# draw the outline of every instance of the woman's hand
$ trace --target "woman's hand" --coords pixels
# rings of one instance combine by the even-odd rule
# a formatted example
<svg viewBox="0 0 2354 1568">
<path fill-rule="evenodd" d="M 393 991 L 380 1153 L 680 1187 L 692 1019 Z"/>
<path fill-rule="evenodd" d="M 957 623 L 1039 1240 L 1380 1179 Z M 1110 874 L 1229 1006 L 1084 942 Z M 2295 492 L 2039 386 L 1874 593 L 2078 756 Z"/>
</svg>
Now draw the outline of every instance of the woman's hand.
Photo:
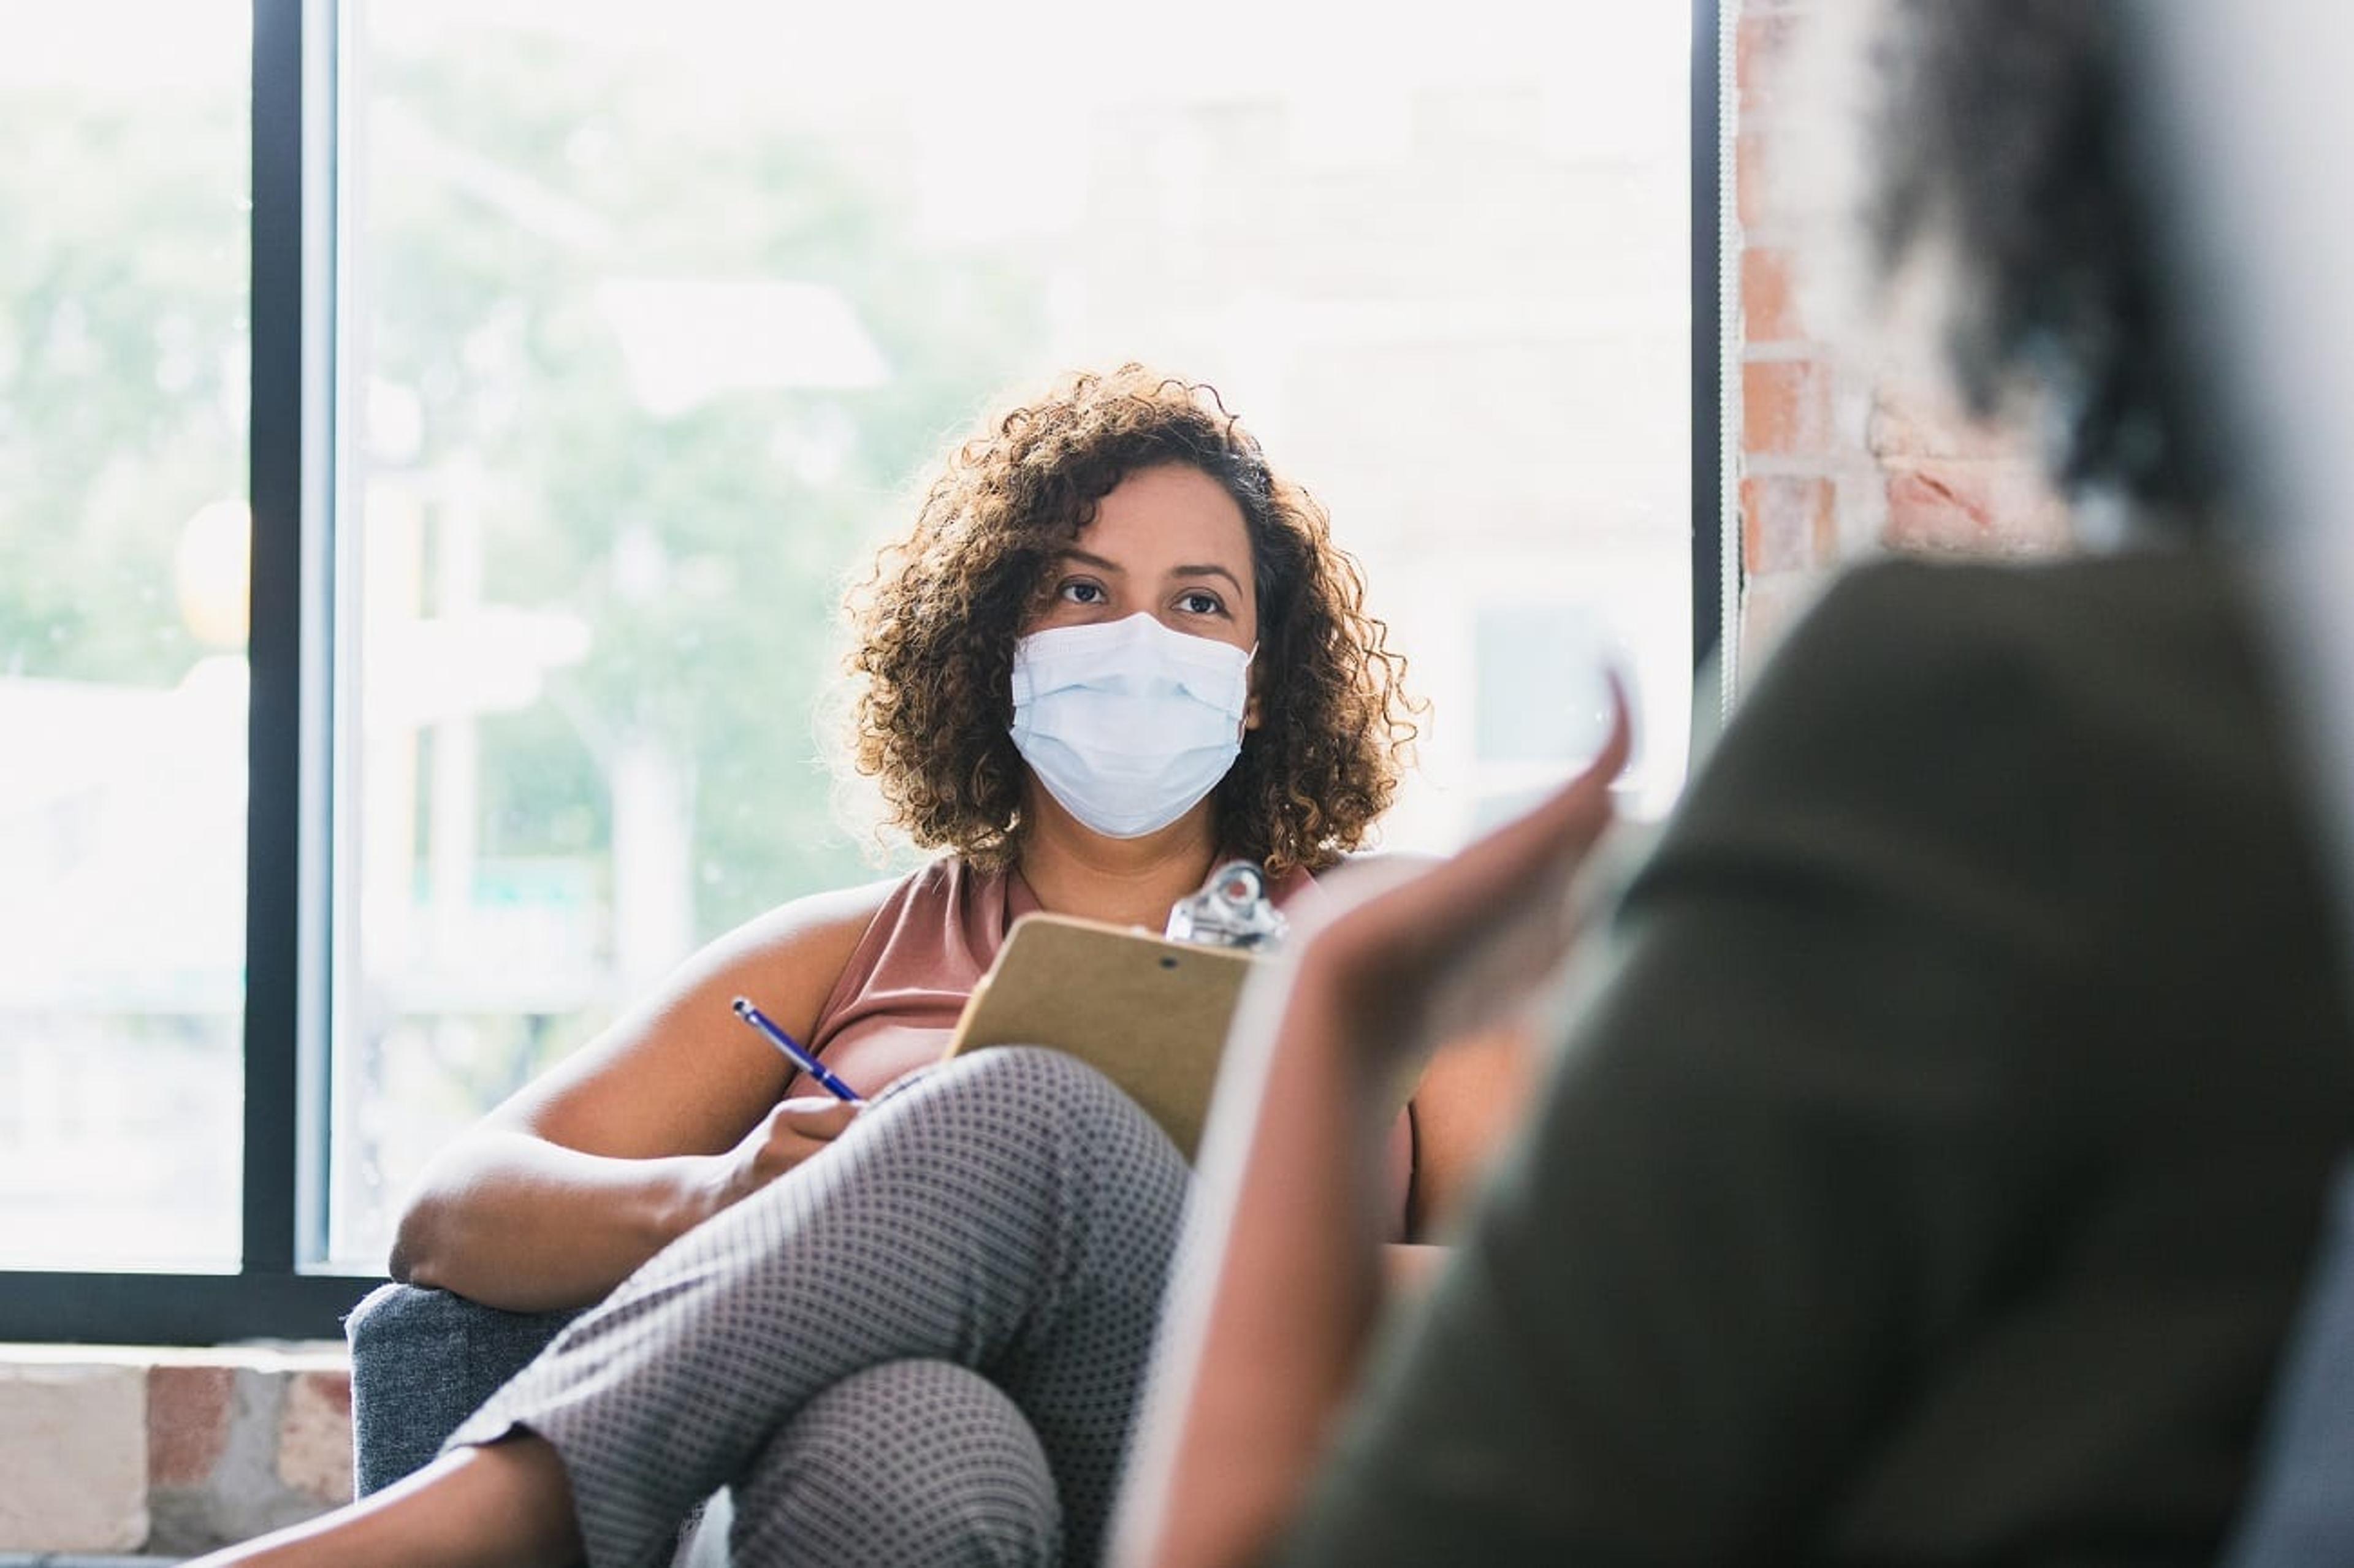
<svg viewBox="0 0 2354 1568">
<path fill-rule="evenodd" d="M 824 1150 L 857 1117 L 864 1106 L 822 1096 L 791 1097 L 778 1102 L 730 1151 L 714 1157 L 710 1177 L 705 1185 L 706 1218 L 744 1199 Z"/>
<path fill-rule="evenodd" d="M 1112 1560 L 1127 1568 L 1229 1568 L 1266 1559 L 1332 1436 L 1332 1416 L 1353 1385 L 1382 1294 L 1380 1154 L 1394 1107 L 1373 1092 L 1445 1037 L 1472 1030 L 1513 1008 L 1565 952 L 1576 925 L 1570 882 L 1612 816 L 1607 786 L 1627 760 L 1628 731 L 1622 701 L 1603 754 L 1562 792 L 1439 865 L 1412 876 L 1377 866 L 1327 883 L 1339 896 L 1306 922 L 1293 970 L 1269 969 L 1246 994 L 1221 1078 L 1150 1385 L 1157 1391 L 1136 1443 Z"/>
<path fill-rule="evenodd" d="M 1405 876 L 1373 865 L 1328 879 L 1334 899 L 1304 942 L 1295 1006 L 1313 991 L 1352 1038 L 1376 1053 L 1380 1067 L 1417 1060 L 1444 1040 L 1478 1030 L 1511 1011 L 1566 955 L 1576 927 L 1570 884 L 1613 815 L 1608 789 L 1628 755 L 1629 729 L 1625 704 L 1613 683 L 1613 727 L 1602 751 L 1585 770 L 1543 802 L 1438 864 Z"/>
</svg>

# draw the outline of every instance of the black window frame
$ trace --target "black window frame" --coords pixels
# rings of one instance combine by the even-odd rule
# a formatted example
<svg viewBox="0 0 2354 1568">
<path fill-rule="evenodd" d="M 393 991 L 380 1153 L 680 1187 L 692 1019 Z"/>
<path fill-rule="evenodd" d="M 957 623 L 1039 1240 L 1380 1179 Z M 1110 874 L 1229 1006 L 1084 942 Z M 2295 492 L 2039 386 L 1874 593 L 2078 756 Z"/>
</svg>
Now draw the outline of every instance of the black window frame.
<svg viewBox="0 0 2354 1568">
<path fill-rule="evenodd" d="M 381 1277 L 311 1268 L 326 1247 L 328 788 L 334 433 L 334 301 L 335 0 L 255 0 L 252 7 L 249 486 L 252 521 L 241 1266 L 223 1273 L 0 1270 L 0 1341 L 200 1345 L 240 1340 L 338 1339 L 343 1317 Z M 1691 73 L 1691 570 L 1694 671 L 1705 673 L 1733 628 L 1741 563 L 1726 544 L 1734 515 L 1726 456 L 1724 207 L 1724 19 L 1719 0 L 1693 0 Z M 1705 725 L 1718 705 L 1695 701 Z"/>
</svg>

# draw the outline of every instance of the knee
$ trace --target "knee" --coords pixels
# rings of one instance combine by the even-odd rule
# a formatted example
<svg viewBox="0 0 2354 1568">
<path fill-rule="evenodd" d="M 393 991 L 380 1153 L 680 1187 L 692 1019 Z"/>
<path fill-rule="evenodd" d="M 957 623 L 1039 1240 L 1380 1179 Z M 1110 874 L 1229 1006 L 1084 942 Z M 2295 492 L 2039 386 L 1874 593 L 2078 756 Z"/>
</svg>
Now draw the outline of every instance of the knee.
<svg viewBox="0 0 2354 1568">
<path fill-rule="evenodd" d="M 1052 1471 L 1034 1431 L 1012 1400 L 986 1378 L 948 1361 L 906 1361 L 880 1364 L 841 1381 L 810 1402 L 772 1440 L 751 1473 L 737 1485 L 731 1550 L 737 1568 L 763 1568 L 784 1563 L 970 1565 L 981 1568 L 1053 1563 L 1061 1554 L 1061 1510 Z"/>
<path fill-rule="evenodd" d="M 1055 1129 L 1098 1123 L 1107 1116 L 1135 1113 L 1135 1107 L 1119 1088 L 1097 1070 L 1066 1052 L 1034 1046 L 999 1046 L 978 1051 L 928 1071 L 906 1087 L 908 1097 L 980 1121 Z"/>
</svg>

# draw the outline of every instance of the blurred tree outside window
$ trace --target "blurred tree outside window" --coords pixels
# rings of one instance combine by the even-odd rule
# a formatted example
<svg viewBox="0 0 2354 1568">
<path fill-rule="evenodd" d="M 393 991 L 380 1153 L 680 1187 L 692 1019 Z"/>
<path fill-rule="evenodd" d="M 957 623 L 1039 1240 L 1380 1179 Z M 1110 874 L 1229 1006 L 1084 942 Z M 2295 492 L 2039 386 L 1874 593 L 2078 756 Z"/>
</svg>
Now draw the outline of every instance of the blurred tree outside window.
<svg viewBox="0 0 2354 1568">
<path fill-rule="evenodd" d="M 0 1 L 0 1266 L 233 1267 L 239 1255 L 246 737 L 244 659 L 249 41 L 245 11 L 216 1 L 101 0 L 69 8 Z"/>
</svg>

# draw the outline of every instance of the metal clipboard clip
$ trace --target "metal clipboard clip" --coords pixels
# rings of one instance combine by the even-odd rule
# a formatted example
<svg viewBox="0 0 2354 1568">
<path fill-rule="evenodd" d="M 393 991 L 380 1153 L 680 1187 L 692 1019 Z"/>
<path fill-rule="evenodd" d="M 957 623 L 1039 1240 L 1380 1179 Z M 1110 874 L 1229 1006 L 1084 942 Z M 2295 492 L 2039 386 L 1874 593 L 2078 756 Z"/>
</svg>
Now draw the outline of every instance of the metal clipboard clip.
<svg viewBox="0 0 2354 1568">
<path fill-rule="evenodd" d="M 1217 867 L 1200 891 L 1173 904 L 1164 934 L 1166 939 L 1270 953 L 1281 944 L 1288 930 L 1288 920 L 1267 897 L 1266 877 L 1260 866 L 1248 860 L 1234 860 Z"/>
</svg>

